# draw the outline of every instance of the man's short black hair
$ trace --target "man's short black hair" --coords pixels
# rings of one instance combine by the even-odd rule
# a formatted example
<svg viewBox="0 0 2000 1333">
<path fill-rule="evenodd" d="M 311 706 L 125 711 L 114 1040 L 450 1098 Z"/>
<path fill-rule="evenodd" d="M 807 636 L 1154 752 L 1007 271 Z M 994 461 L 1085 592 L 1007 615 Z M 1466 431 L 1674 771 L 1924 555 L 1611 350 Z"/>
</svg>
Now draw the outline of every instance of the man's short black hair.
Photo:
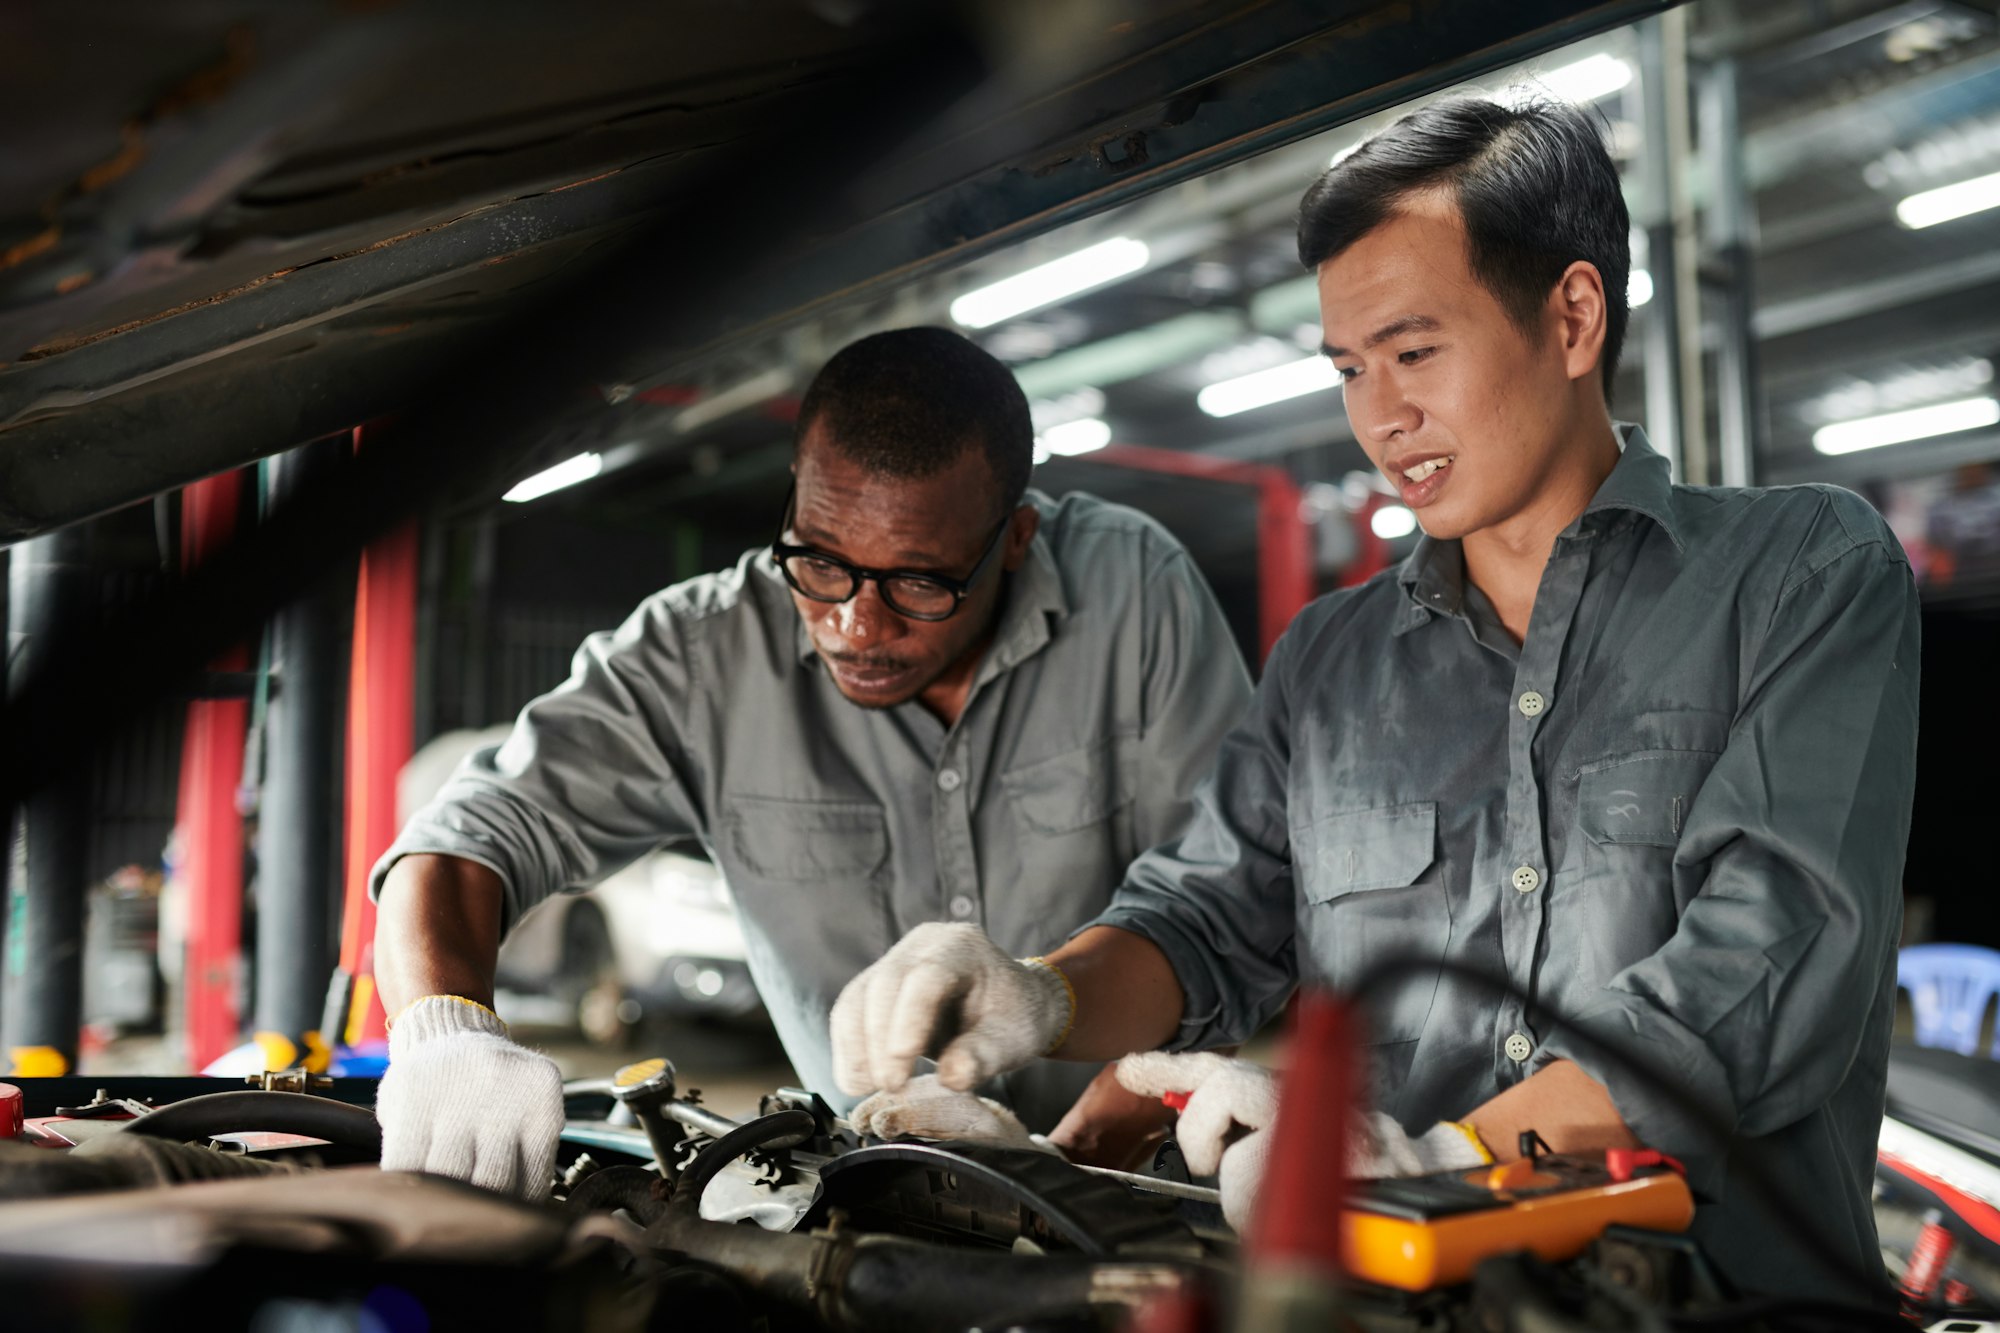
<svg viewBox="0 0 2000 1333">
<path fill-rule="evenodd" d="M 1473 96 L 1441 100 L 1403 117 L 1324 173 L 1302 200 L 1298 233 L 1299 257 L 1309 270 L 1340 254 L 1393 215 L 1402 201 L 1415 192 L 1443 187 L 1453 191 L 1468 235 L 1470 268 L 1524 331 L 1533 332 L 1549 293 L 1571 262 L 1586 261 L 1597 267 L 1606 292 L 1607 328 L 1600 369 L 1607 402 L 1629 319 L 1630 221 L 1615 168 L 1597 126 L 1586 112 L 1555 100 L 1503 105 Z"/>
<path fill-rule="evenodd" d="M 1004 364 L 963 336 L 942 327 L 914 327 L 883 332 L 859 340 L 837 353 L 814 378 L 801 403 L 796 437 L 801 443 L 814 422 L 822 425 L 824 439 L 844 455 L 880 475 L 915 478 L 936 475 L 974 447 L 983 452 L 995 477 L 1004 509 L 1011 512 L 1026 491 L 1033 464 L 1033 430 L 1027 398 Z"/>
</svg>

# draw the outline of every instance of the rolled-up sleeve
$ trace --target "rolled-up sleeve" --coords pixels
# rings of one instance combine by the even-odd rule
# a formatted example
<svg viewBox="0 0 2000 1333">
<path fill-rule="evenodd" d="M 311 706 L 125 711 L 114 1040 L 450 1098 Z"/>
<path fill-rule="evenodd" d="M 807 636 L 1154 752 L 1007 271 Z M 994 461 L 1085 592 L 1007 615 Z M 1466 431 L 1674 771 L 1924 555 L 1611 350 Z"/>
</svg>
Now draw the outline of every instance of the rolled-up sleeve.
<svg viewBox="0 0 2000 1333">
<path fill-rule="evenodd" d="M 1195 784 L 1210 771 L 1224 736 L 1242 719 L 1251 699 L 1250 680 L 1215 595 L 1184 551 L 1176 548 L 1147 575 L 1144 591 L 1146 606 L 1142 683 L 1144 724 L 1134 810 L 1134 837 L 1140 847 L 1152 847 L 1180 834 L 1187 827 Z"/>
<path fill-rule="evenodd" d="M 590 636 L 574 656 L 570 678 L 523 709 L 505 743 L 473 753 L 432 801 L 414 815 L 372 871 L 370 892 L 376 896 L 395 861 L 413 853 L 443 853 L 475 861 L 497 872 L 505 887 L 503 929 L 554 892 L 589 887 L 662 844 L 699 838 L 705 825 L 682 740 L 688 699 L 696 684 L 689 676 L 679 620 L 665 593 L 643 603 L 619 629 Z"/>
<path fill-rule="evenodd" d="M 1637 1050 L 1708 1109 L 1710 1119 L 1746 1138 L 1771 1134 L 1812 1114 L 1839 1089 L 1855 1062 L 1898 940 L 1901 874 L 1911 818 L 1918 700 L 1919 614 L 1911 573 L 1892 537 L 1858 499 L 1847 497 L 1827 511 L 1840 540 L 1809 545 L 1790 572 L 1760 644 L 1729 739 L 1688 812 L 1675 860 L 1676 873 L 1700 878 L 1667 944 L 1619 973 L 1574 1018 L 1589 1040 L 1561 1030 L 1542 1046 L 1544 1056 L 1572 1059 L 1606 1086 L 1626 1123 L 1642 1140 L 1690 1154 L 1698 1183 L 1720 1186 L 1722 1147 L 1700 1123 L 1600 1049 Z"/>
<path fill-rule="evenodd" d="M 1197 1049 L 1239 1043 L 1255 1033 L 1278 1009 L 1295 986 L 1293 887 L 1287 817 L 1289 752 L 1288 675 L 1299 631 L 1295 626 L 1274 649 L 1245 715 L 1223 738 L 1211 769 L 1195 788 L 1192 817 L 1184 833 L 1138 858 L 1107 910 L 1083 928 L 1106 924 L 1138 934 L 1158 945 L 1174 969 L 1184 992 L 1183 1022 L 1171 1049 Z"/>
</svg>

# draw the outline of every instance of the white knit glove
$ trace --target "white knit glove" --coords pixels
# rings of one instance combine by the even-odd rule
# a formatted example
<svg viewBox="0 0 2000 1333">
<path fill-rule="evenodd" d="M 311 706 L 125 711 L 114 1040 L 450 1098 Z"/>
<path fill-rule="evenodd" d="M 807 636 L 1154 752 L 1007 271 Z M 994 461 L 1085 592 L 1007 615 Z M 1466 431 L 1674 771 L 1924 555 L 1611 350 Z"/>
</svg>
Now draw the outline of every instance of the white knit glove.
<svg viewBox="0 0 2000 1333">
<path fill-rule="evenodd" d="M 857 1132 L 884 1139 L 907 1137 L 989 1143 L 1006 1147 L 1055 1151 L 1044 1142 L 1038 1142 L 1010 1110 L 997 1101 L 946 1087 L 933 1075 L 921 1075 L 909 1080 L 900 1092 L 879 1091 L 861 1102 L 847 1118 Z"/>
<path fill-rule="evenodd" d="M 1269 1148 L 1278 1102 L 1275 1074 L 1254 1063 L 1210 1053 L 1173 1054 L 1150 1052 L 1125 1057 L 1117 1066 L 1118 1082 L 1139 1095 L 1189 1094 L 1174 1134 L 1192 1175 L 1217 1175 L 1225 1219 L 1240 1231 L 1252 1216 Z M 1364 1179 L 1426 1174 L 1481 1165 L 1492 1159 L 1466 1127 L 1447 1121 L 1412 1139 L 1392 1117 L 1376 1111 L 1362 1118 L 1348 1162 L 1350 1177 Z M 1233 1143 L 1227 1141 L 1233 1128 L 1251 1131 Z"/>
<path fill-rule="evenodd" d="M 1212 1053 L 1174 1054 L 1151 1052 L 1126 1056 L 1116 1067 L 1116 1078 L 1126 1089 L 1143 1096 L 1161 1097 L 1170 1092 L 1190 1094 L 1173 1134 L 1192 1176 L 1217 1176 L 1225 1220 L 1240 1231 L 1248 1224 L 1269 1148 L 1269 1130 L 1277 1110 L 1277 1088 L 1271 1072 L 1253 1063 Z M 1230 1144 L 1228 1137 L 1237 1126 L 1252 1132 Z"/>
<path fill-rule="evenodd" d="M 397 1017 L 389 1037 L 390 1063 L 380 1082 L 375 1110 L 383 1131 L 382 1169 L 436 1173 L 538 1203 L 549 1198 L 558 1142 L 564 1120 L 561 1072 L 551 1059 L 510 1041 L 505 1024 L 487 1008 L 456 996 L 433 995 L 412 1003 Z"/>
<path fill-rule="evenodd" d="M 1063 975 L 1047 963 L 1011 959 L 973 925 L 929 923 L 917 927 L 845 986 L 831 1011 L 831 1030 L 836 1084 L 849 1095 L 901 1090 L 910 1079 L 912 1062 L 936 1051 L 937 1079 L 947 1088 L 963 1091 L 1025 1064 L 1054 1048 L 1066 1035 L 1074 1016 L 1073 993 Z"/>
<path fill-rule="evenodd" d="M 1462 1122 L 1441 1121 L 1422 1134 L 1412 1137 L 1393 1118 L 1379 1111 L 1364 1116 L 1350 1159 L 1350 1175 L 1356 1179 L 1378 1179 L 1432 1174 L 1455 1170 L 1468 1170 L 1494 1162 L 1491 1154 L 1470 1127 Z"/>
</svg>

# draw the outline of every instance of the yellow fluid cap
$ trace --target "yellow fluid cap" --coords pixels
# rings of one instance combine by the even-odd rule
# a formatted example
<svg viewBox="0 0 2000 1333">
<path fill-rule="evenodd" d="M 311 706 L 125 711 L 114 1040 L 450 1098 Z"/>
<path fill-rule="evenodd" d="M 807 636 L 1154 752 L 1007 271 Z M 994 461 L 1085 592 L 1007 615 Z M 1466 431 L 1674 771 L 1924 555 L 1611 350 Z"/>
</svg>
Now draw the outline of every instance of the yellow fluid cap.
<svg viewBox="0 0 2000 1333">
<path fill-rule="evenodd" d="M 656 1057 L 622 1067 L 613 1075 L 613 1086 L 620 1088 L 630 1088 L 644 1083 L 656 1077 L 667 1069 L 667 1062 L 665 1058 Z"/>
</svg>

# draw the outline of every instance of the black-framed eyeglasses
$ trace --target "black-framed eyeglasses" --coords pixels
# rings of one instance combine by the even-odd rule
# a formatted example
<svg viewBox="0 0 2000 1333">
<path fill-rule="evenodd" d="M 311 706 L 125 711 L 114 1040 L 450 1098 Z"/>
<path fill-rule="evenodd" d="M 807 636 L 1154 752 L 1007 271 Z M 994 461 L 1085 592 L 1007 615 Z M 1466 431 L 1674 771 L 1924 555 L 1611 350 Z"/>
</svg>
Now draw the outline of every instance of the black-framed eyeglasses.
<svg viewBox="0 0 2000 1333">
<path fill-rule="evenodd" d="M 825 603 L 842 603 L 857 595 L 864 581 L 874 581 L 884 602 L 899 615 L 922 621 L 942 621 L 954 615 L 993 559 L 1013 516 L 1007 514 L 995 528 L 976 564 L 963 580 L 932 573 L 862 568 L 810 547 L 787 543 L 783 539 L 794 517 L 795 490 L 789 495 L 777 540 L 772 543 L 773 558 L 788 584 L 803 596 Z"/>
</svg>

